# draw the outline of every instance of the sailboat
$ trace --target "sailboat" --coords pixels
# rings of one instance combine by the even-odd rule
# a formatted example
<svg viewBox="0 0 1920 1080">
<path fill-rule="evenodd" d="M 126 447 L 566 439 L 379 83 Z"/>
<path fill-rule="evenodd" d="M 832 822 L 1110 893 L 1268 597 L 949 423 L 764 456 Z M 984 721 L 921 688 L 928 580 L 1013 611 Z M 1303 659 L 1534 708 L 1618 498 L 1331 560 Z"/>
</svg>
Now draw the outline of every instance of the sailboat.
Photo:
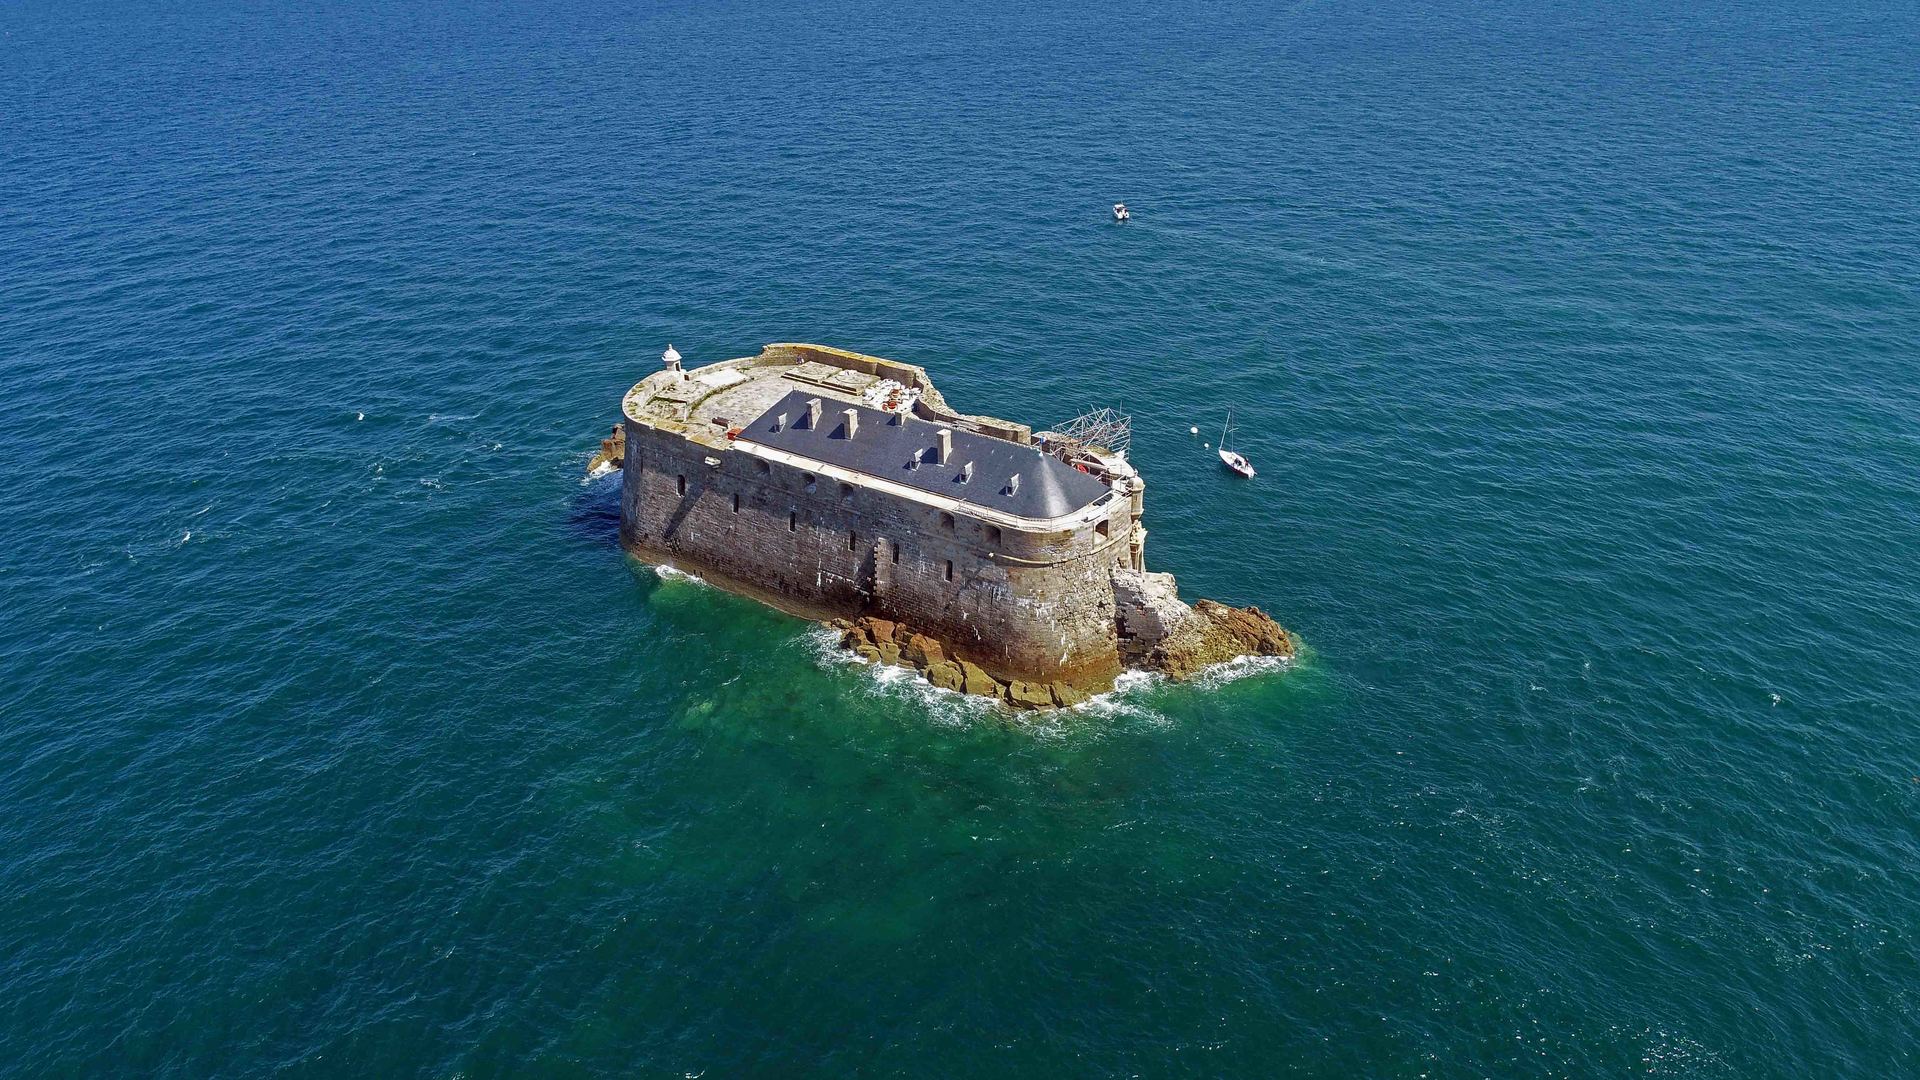
<svg viewBox="0 0 1920 1080">
<path fill-rule="evenodd" d="M 1225 444 L 1227 435 L 1232 430 L 1232 409 L 1230 408 L 1223 430 L 1218 455 L 1224 466 L 1235 473 L 1246 478 L 1253 478 L 1257 472 L 1242 454 L 1227 449 Z"/>
</svg>

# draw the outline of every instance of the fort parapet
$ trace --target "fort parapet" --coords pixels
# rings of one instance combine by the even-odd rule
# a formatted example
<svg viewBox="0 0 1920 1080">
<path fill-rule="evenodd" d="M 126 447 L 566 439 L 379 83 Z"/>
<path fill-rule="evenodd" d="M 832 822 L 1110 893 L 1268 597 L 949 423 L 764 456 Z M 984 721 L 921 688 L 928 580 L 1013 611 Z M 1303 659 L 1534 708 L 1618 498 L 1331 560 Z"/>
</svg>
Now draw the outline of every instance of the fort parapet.
<svg viewBox="0 0 1920 1080">
<path fill-rule="evenodd" d="M 803 617 L 839 623 L 864 656 L 920 666 L 935 683 L 999 694 L 1020 705 L 1064 704 L 1110 686 L 1122 667 L 1164 660 L 1170 646 L 1196 663 L 1252 651 L 1291 651 L 1285 633 L 1215 631 L 1216 619 L 1178 603 L 1171 576 L 1145 573 L 1144 482 L 1121 454 L 1094 445 L 1040 443 L 1027 425 L 954 411 L 919 366 L 816 345 L 770 344 L 758 355 L 685 370 L 676 352 L 624 396 L 622 424 L 607 446 L 624 472 L 620 533 L 624 545 L 645 561 L 670 564 Z"/>
</svg>

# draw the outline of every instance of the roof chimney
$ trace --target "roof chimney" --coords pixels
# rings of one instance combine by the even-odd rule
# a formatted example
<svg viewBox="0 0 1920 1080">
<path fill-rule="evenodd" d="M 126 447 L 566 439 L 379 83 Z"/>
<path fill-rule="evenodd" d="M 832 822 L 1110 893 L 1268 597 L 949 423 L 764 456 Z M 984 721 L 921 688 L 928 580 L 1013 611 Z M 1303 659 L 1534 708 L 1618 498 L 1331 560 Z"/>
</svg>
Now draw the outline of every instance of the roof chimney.
<svg viewBox="0 0 1920 1080">
<path fill-rule="evenodd" d="M 777 415 L 773 423 L 771 431 L 778 432 L 785 430 L 789 421 L 789 414 L 782 412 Z"/>
<path fill-rule="evenodd" d="M 1011 496 L 1017 494 L 1020 486 L 1020 474 L 1016 473 L 1010 477 L 1006 490 L 1006 493 Z"/>
<path fill-rule="evenodd" d="M 960 482 L 964 483 L 969 482 L 972 478 L 974 470 L 974 462 L 970 461 L 963 464 L 960 476 Z"/>
<path fill-rule="evenodd" d="M 936 463 L 943 465 L 949 463 L 952 450 L 952 433 L 950 429 L 942 428 L 937 435 L 937 452 Z"/>
<path fill-rule="evenodd" d="M 892 426 L 905 427 L 905 413 L 903 409 L 902 411 L 890 413 L 888 422 Z"/>
<path fill-rule="evenodd" d="M 810 430 L 817 429 L 822 412 L 822 401 L 818 398 L 812 398 L 807 400 L 806 428 Z"/>
<path fill-rule="evenodd" d="M 844 411 L 844 419 L 845 438 L 851 440 L 856 436 L 858 425 L 858 409 L 849 408 Z"/>
</svg>

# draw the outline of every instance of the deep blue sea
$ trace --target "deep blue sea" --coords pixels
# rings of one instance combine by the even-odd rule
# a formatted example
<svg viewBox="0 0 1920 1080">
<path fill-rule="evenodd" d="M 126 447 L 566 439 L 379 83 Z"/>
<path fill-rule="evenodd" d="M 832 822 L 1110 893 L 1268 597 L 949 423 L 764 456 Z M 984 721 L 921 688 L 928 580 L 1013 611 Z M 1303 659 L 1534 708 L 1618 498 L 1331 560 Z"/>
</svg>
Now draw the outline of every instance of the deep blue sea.
<svg viewBox="0 0 1920 1080">
<path fill-rule="evenodd" d="M 1911 0 L 1049 3 L 492 3 L 7 0 L 0 19 L 0 1076 L 1892 1077 L 1920 1075 L 1920 14 Z M 618 479 L 582 484 L 583 461 L 668 342 L 701 364 L 813 340 L 927 365 L 956 405 L 1046 426 L 1098 405 L 1129 411 L 1148 492 L 1148 559 L 1189 593 L 1268 609 L 1306 643 L 1298 665 L 1131 688 L 1084 710 L 1020 718 L 844 664 L 810 626 L 626 558 L 615 543 Z M 1235 482 L 1204 449 L 1230 405 L 1259 479 Z"/>
</svg>

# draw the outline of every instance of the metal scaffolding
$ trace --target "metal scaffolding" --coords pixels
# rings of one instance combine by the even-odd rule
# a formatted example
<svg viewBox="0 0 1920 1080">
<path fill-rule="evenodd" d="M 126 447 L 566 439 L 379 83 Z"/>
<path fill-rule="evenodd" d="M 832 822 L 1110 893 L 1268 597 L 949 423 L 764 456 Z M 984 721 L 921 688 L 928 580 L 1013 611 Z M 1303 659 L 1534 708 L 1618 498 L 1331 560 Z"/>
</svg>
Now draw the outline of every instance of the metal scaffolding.
<svg viewBox="0 0 1920 1080">
<path fill-rule="evenodd" d="M 1131 428 L 1131 417 L 1109 407 L 1088 411 L 1041 435 L 1051 441 L 1056 438 L 1080 448 L 1105 450 L 1124 457 L 1130 448 Z"/>
</svg>

